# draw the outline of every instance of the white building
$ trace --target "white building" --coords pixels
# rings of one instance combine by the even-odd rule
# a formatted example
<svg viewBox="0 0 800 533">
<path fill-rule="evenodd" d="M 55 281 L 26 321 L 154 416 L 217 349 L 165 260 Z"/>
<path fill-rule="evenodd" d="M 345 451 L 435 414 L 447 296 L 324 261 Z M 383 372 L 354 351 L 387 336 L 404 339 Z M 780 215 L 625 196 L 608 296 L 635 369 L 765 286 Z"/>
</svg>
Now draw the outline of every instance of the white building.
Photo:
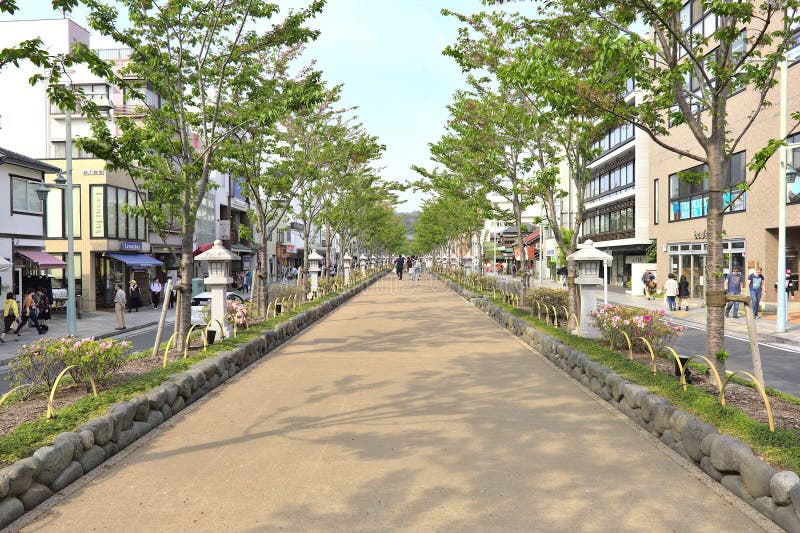
<svg viewBox="0 0 800 533">
<path fill-rule="evenodd" d="M 584 197 L 584 220 L 580 240 L 592 239 L 597 247 L 614 257 L 609 274 L 609 282 L 621 286 L 631 280 L 631 263 L 643 263 L 650 242 L 649 211 L 650 199 L 649 136 L 630 125 L 624 124 L 607 131 L 596 143 L 601 153 L 589 165 L 592 178 L 586 189 Z M 631 86 L 627 101 L 633 106 L 639 93 Z"/>
<path fill-rule="evenodd" d="M 38 197 L 36 189 L 43 184 L 45 173 L 56 172 L 60 169 L 4 148 L 0 148 L 0 212 L 4 213 L 3 223 L 0 227 L 0 292 L 4 301 L 6 292 L 13 292 L 19 297 L 24 289 L 41 285 L 34 280 L 48 269 L 62 267 L 67 264 L 45 252 L 45 212 L 43 203 Z"/>
</svg>

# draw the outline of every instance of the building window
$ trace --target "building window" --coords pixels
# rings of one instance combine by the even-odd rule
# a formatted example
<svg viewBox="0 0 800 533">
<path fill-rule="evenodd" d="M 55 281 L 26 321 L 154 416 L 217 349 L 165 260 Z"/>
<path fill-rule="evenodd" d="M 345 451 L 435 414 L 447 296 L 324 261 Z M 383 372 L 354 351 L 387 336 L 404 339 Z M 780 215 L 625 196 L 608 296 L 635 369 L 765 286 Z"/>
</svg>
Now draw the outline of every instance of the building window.
<svg viewBox="0 0 800 533">
<path fill-rule="evenodd" d="M 110 186 L 91 186 L 91 215 L 92 237 L 102 237 L 133 240 L 147 240 L 146 222 L 143 216 L 128 212 L 130 208 L 141 206 L 142 202 L 136 191 Z"/>
<path fill-rule="evenodd" d="M 800 147 L 790 149 L 787 159 L 787 164 L 796 171 L 787 172 L 787 176 L 786 191 L 788 204 L 796 204 L 800 203 L 800 175 L 796 172 L 800 171 Z M 788 144 L 795 144 L 800 143 L 800 134 L 795 134 L 787 139 Z"/>
<path fill-rule="evenodd" d="M 42 203 L 37 197 L 36 190 L 42 182 L 39 180 L 18 176 L 10 175 L 11 183 L 12 213 L 42 215 Z"/>
<path fill-rule="evenodd" d="M 65 197 L 65 190 L 58 188 L 56 189 L 51 189 L 47 199 L 46 221 L 47 237 L 55 239 L 66 238 Z M 73 235 L 76 239 L 81 237 L 81 197 L 79 185 L 73 185 Z"/>
<path fill-rule="evenodd" d="M 632 187 L 635 181 L 635 165 L 633 160 L 607 172 L 595 176 L 587 185 L 584 191 L 584 199 L 588 201 L 622 190 Z"/>
<path fill-rule="evenodd" d="M 621 145 L 627 142 L 635 137 L 635 128 L 630 124 L 626 124 L 610 129 L 600 138 L 595 141 L 593 145 L 594 149 L 599 151 L 597 157 L 599 157 L 605 153 L 616 148 Z"/>
<path fill-rule="evenodd" d="M 582 229 L 583 236 L 592 235 L 596 235 L 604 233 L 613 232 L 627 231 L 635 229 L 635 209 L 632 207 L 626 207 L 608 213 L 589 215 L 584 221 Z"/>
<path fill-rule="evenodd" d="M 57 159 L 66 159 L 66 141 L 51 141 L 52 158 Z M 72 143 L 72 159 L 90 159 L 94 157 L 93 155 L 78 148 L 75 143 Z"/>
<path fill-rule="evenodd" d="M 680 178 L 680 173 L 676 173 L 669 176 L 669 222 L 706 217 L 708 209 L 708 181 L 706 165 L 698 165 L 681 172 L 705 174 L 705 178 L 696 183 L 690 183 Z M 746 192 L 740 190 L 738 186 L 746 181 L 746 155 L 744 151 L 731 155 L 728 175 L 723 186 L 723 205 L 727 207 L 724 213 L 742 212 L 746 210 Z"/>
</svg>

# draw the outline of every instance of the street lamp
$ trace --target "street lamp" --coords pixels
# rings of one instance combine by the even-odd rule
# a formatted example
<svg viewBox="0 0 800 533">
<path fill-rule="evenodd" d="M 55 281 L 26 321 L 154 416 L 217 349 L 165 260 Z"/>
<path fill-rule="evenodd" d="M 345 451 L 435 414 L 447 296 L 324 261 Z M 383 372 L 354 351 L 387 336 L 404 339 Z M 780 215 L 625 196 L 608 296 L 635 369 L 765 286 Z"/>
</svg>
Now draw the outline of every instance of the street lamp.
<svg viewBox="0 0 800 533">
<path fill-rule="evenodd" d="M 56 188 L 64 190 L 64 196 L 67 242 L 68 247 L 66 264 L 67 292 L 66 318 L 67 336 L 77 336 L 76 316 L 76 302 L 74 276 L 74 252 L 72 191 L 71 174 L 71 143 L 68 142 L 68 150 L 67 177 L 62 173 L 58 173 L 53 186 L 42 182 L 36 190 L 37 197 L 42 201 L 46 200 L 51 188 Z"/>
</svg>

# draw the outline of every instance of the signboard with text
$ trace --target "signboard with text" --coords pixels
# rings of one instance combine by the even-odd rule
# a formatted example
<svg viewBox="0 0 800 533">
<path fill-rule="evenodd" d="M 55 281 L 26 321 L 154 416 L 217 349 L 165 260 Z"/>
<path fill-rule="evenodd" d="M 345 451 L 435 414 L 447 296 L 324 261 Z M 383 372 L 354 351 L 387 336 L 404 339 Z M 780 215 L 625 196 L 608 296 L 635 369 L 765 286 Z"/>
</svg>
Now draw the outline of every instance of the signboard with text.
<svg viewBox="0 0 800 533">
<path fill-rule="evenodd" d="M 217 234 L 219 239 L 224 240 L 230 240 L 231 229 L 231 225 L 230 220 L 219 220 L 218 223 L 218 230 Z"/>
</svg>

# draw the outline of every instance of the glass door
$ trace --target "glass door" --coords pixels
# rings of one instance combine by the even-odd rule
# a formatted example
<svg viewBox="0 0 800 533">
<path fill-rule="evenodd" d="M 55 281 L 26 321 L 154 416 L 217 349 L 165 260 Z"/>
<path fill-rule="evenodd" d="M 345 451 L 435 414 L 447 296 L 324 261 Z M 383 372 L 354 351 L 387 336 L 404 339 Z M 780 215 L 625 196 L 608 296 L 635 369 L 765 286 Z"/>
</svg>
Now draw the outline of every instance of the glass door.
<svg viewBox="0 0 800 533">
<path fill-rule="evenodd" d="M 692 298 L 699 299 L 704 298 L 705 290 L 705 273 L 706 255 L 692 255 L 692 261 L 691 272 L 690 287 Z"/>
</svg>

